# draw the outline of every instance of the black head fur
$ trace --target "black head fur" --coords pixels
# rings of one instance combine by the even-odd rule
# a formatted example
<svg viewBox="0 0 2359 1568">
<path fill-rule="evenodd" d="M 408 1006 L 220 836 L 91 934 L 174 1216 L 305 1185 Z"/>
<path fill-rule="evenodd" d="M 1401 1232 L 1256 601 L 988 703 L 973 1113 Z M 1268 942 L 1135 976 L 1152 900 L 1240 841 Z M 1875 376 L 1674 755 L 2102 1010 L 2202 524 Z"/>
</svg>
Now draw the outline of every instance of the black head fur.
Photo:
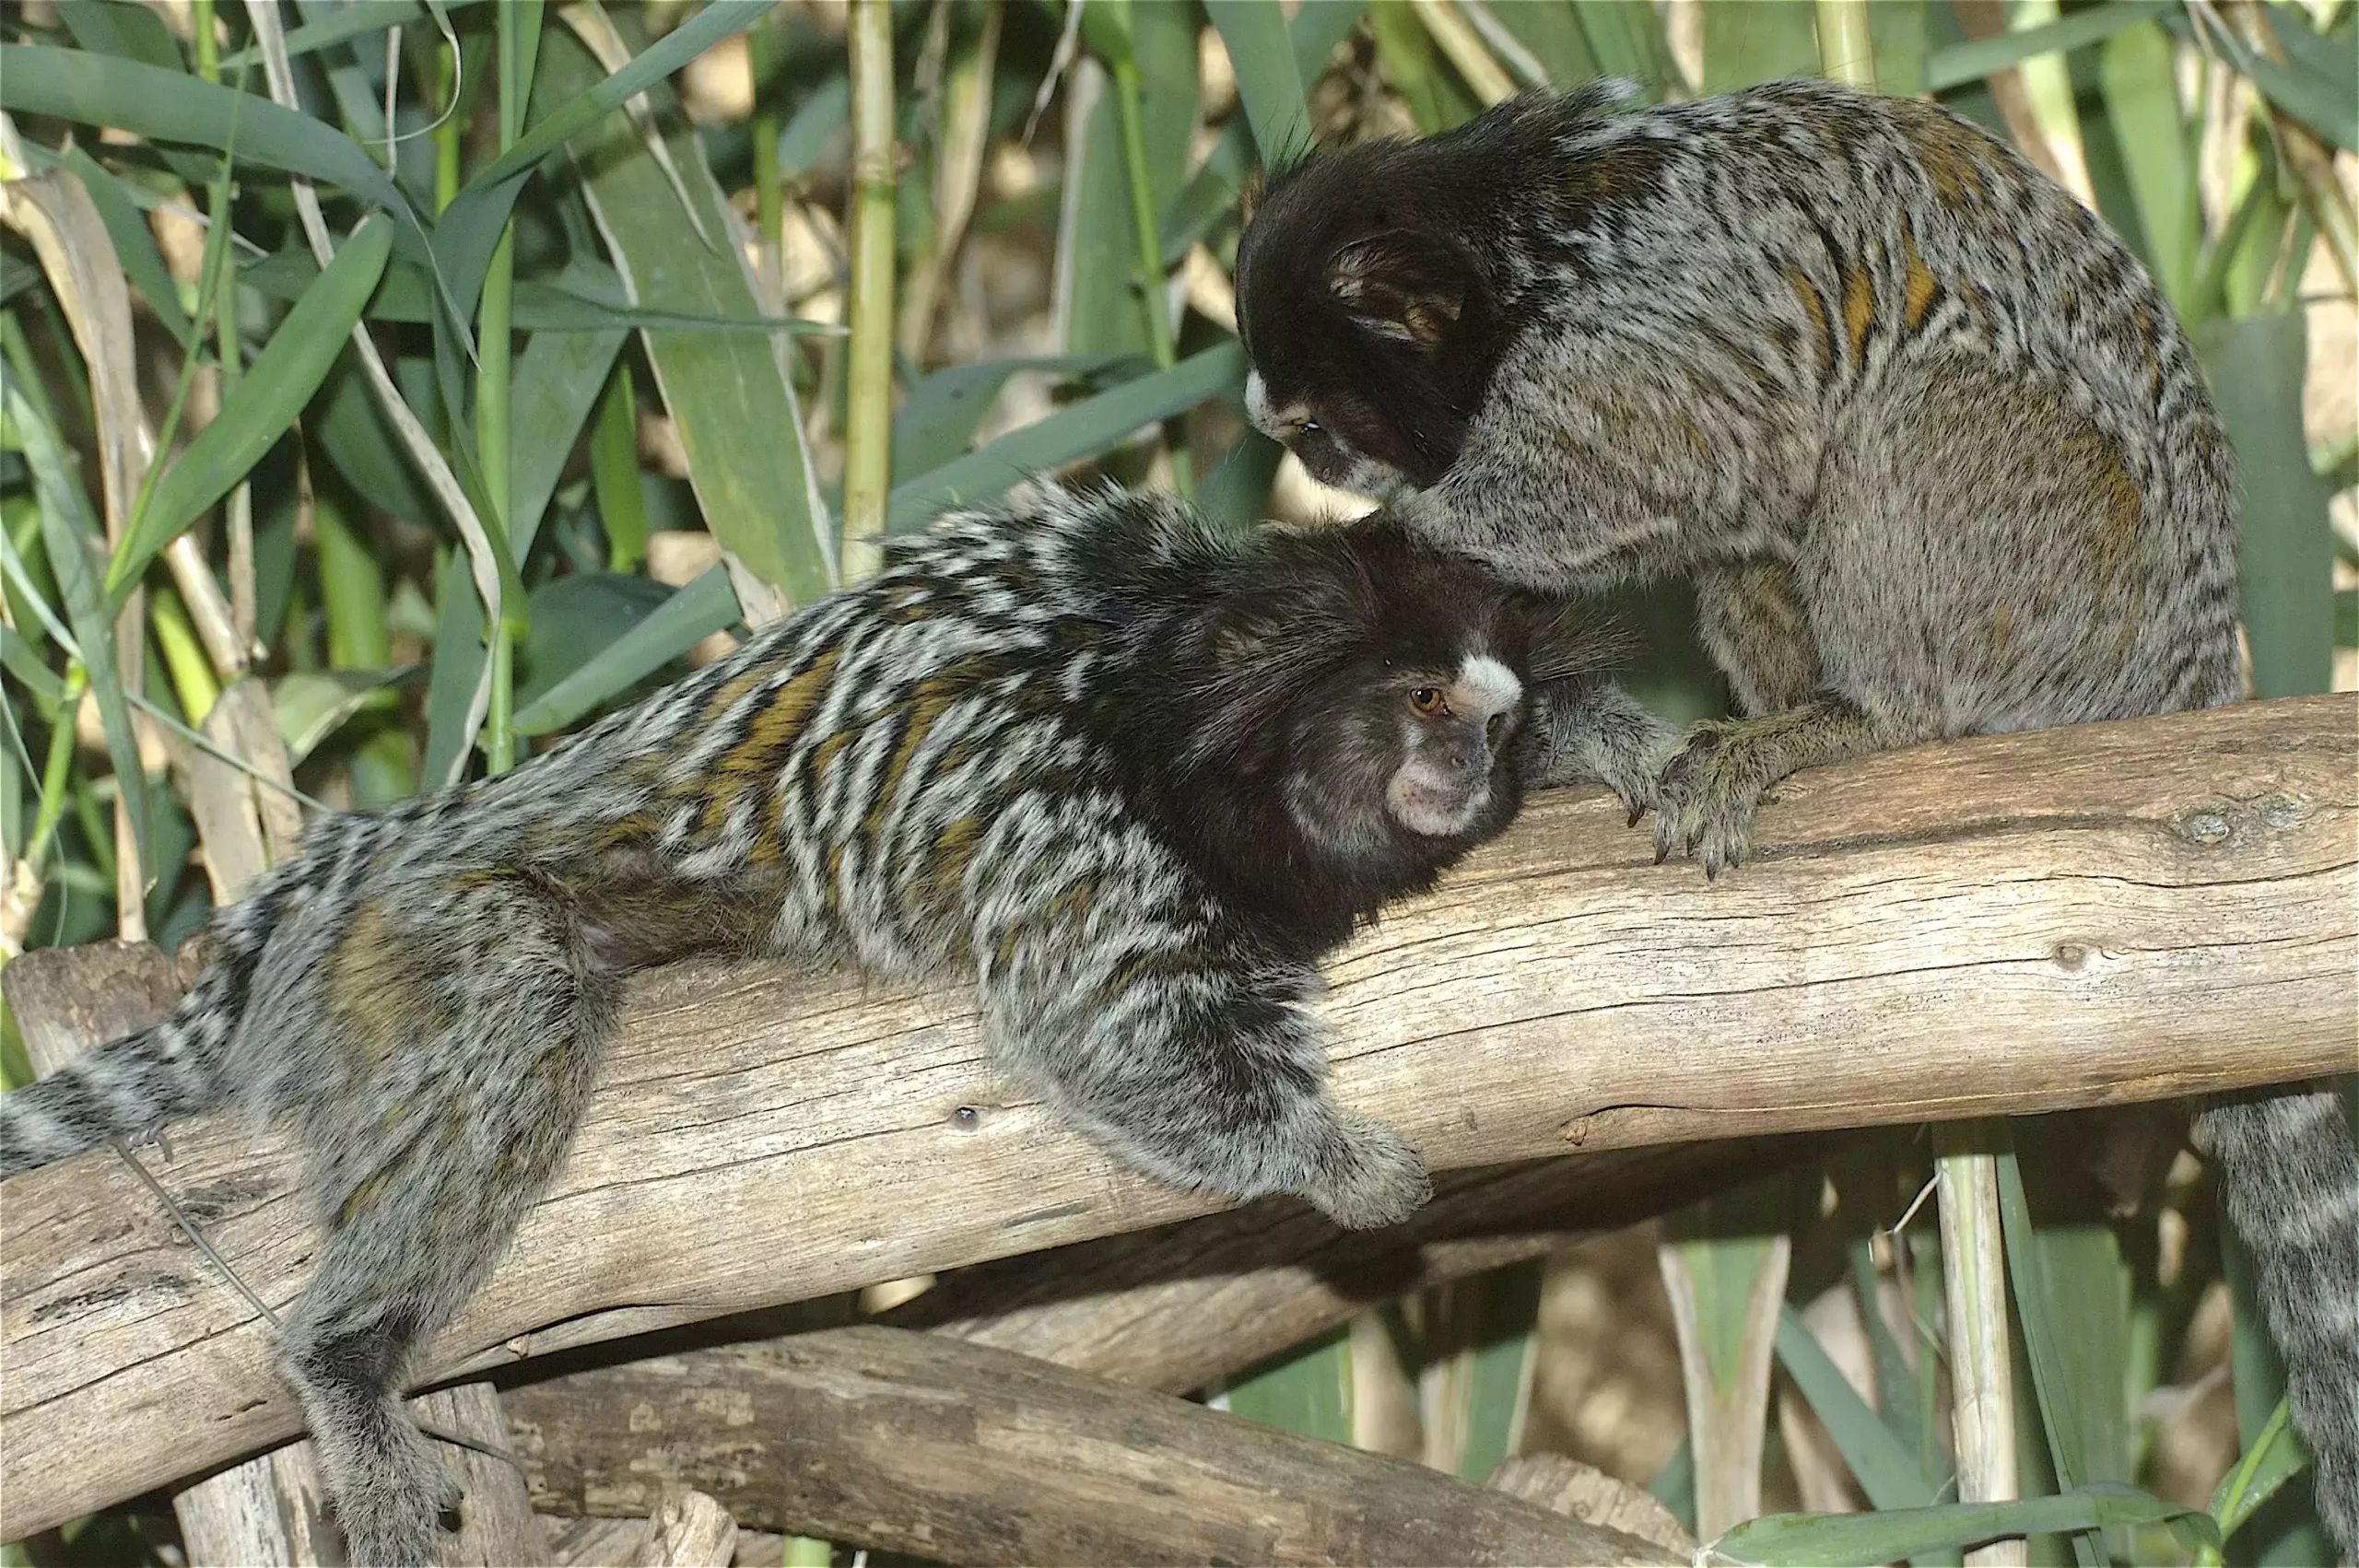
<svg viewBox="0 0 2359 1568">
<path fill-rule="evenodd" d="M 1121 630 L 1130 673 L 1093 718 L 1112 731 L 1113 755 L 1134 760 L 1124 791 L 1273 944 L 1309 954 L 1334 943 L 1386 900 L 1426 887 L 1442 869 L 1508 825 L 1521 802 L 1511 733 L 1527 715 L 1534 665 L 1557 674 L 1599 667 L 1604 649 L 1558 604 L 1508 588 L 1470 563 L 1435 550 L 1381 513 L 1351 524 L 1301 532 L 1269 529 L 1240 538 L 1203 532 L 1142 571 L 1140 552 L 1109 538 L 1105 581 L 1129 604 L 1109 616 Z M 1388 813 L 1385 791 L 1403 756 L 1399 718 L 1412 688 L 1446 682 L 1470 654 L 1486 653 L 1523 681 L 1527 692 L 1491 748 L 1489 798 L 1465 830 L 1446 837 L 1412 832 Z"/>
<path fill-rule="evenodd" d="M 1419 488 L 1435 484 L 1454 462 L 1498 362 L 1530 321 L 1523 304 L 1544 234 L 1579 216 L 1558 209 L 1585 200 L 1562 144 L 1629 89 L 1609 81 L 1570 94 L 1524 93 L 1462 126 L 1421 141 L 1374 141 L 1297 163 L 1270 176 L 1240 240 L 1236 274 L 1240 333 L 1273 413 L 1304 404 L 1313 424 L 1280 432 L 1314 474 L 1333 484 L 1352 481 L 1355 457 L 1382 463 Z"/>
</svg>

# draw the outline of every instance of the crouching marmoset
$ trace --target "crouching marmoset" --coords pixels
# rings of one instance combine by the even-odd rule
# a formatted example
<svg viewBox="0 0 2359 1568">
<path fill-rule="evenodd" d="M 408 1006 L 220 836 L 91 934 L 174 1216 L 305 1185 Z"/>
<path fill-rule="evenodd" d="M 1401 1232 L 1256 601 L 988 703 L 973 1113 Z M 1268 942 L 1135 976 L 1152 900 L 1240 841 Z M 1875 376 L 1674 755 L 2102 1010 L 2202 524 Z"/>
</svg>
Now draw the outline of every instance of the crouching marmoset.
<svg viewBox="0 0 2359 1568">
<path fill-rule="evenodd" d="M 1402 522 L 1535 590 L 1563 593 L 1665 575 L 1694 580 L 1703 640 L 1729 678 L 1744 717 L 1704 723 L 1631 800 L 1655 811 L 1658 854 L 1694 851 L 1711 872 L 1746 855 L 1763 793 L 1795 769 L 1921 741 L 2205 708 L 2241 696 L 2234 461 L 2190 345 L 2147 272 L 2097 216 L 1984 131 L 1933 104 L 1793 80 L 1683 103 L 1609 114 L 1622 84 L 1517 98 L 1438 137 L 1355 146 L 1278 172 L 1240 240 L 1236 281 L 1254 417 L 1321 478 L 1387 496 Z M 2291 1415 L 2317 1457 L 2319 1509 L 2346 1554 L 2359 1550 L 2359 1160 L 2335 1094 L 2274 1094 L 2220 1102 L 2205 1117 L 2230 1217 L 2255 1254 L 2259 1299 L 2288 1364 Z"/>
<path fill-rule="evenodd" d="M 696 951 L 831 957 L 896 977 L 971 970 L 995 1058 L 1121 1158 L 1171 1183 L 1239 1197 L 1295 1192 L 1347 1227 L 1398 1222 L 1427 1196 L 1425 1165 L 1396 1131 L 1328 1097 L 1315 962 L 1389 898 L 1417 890 L 1516 813 L 1526 749 L 1605 756 L 1618 730 L 1579 725 L 1602 649 L 1560 605 L 1510 590 L 1379 517 L 1329 531 L 1226 535 L 1171 500 L 1039 486 L 1005 506 L 957 512 L 890 551 L 881 574 L 767 627 L 740 649 L 502 777 L 311 826 L 299 853 L 212 920 L 209 965 L 173 1014 L 0 1100 L 0 1176 L 218 1105 L 288 1115 L 303 1136 L 309 1191 L 327 1236 L 314 1276 L 283 1323 L 278 1366 L 300 1398 L 355 1563 L 430 1563 L 440 1515 L 456 1503 L 434 1453 L 398 1403 L 414 1353 L 487 1274 L 569 1148 L 628 971 Z"/>
</svg>

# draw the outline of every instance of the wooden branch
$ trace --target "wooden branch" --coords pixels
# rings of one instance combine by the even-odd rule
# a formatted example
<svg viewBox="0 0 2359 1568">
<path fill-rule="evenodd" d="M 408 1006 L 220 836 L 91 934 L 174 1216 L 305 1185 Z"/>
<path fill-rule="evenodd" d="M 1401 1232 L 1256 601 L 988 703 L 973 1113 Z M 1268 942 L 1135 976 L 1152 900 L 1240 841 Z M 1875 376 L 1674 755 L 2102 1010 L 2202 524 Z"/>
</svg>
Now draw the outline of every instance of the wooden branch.
<svg viewBox="0 0 2359 1568">
<path fill-rule="evenodd" d="M 1710 1138 L 2043 1110 L 2191 1094 L 2347 1070 L 2358 1047 L 2352 975 L 2359 957 L 2359 702 L 2343 695 L 1918 748 L 1805 775 L 1762 818 L 1756 860 L 1713 884 L 1686 866 L 1660 867 L 1603 797 L 1566 791 L 1536 800 L 1516 830 L 1341 954 L 1329 968 L 1340 1097 L 1398 1124 L 1438 1168 Z M 502 1268 L 431 1349 L 436 1378 L 562 1347 L 1156 1224 L 1215 1207 L 1122 1171 L 1027 1096 L 990 1082 L 965 994 L 899 992 L 850 977 L 681 965 L 640 977 L 572 1157 Z M 0 1539 L 11 1539 L 292 1434 L 299 1423 L 250 1308 L 211 1275 L 112 1155 L 93 1154 L 9 1182 L 0 1211 Z M 294 1194 L 288 1141 L 216 1117 L 178 1130 L 162 1176 L 266 1301 L 292 1300 L 317 1241 Z"/>
<path fill-rule="evenodd" d="M 661 1357 L 508 1391 L 510 1415 L 526 1428 L 522 1450 L 545 1507 L 546 1467 L 569 1458 L 533 1438 L 535 1415 L 561 1410 L 568 1439 L 709 1485 L 709 1476 L 804 1534 L 961 1563 L 1610 1563 L 1684 1562 L 1669 1550 L 1411 1463 L 1276 1430 L 1159 1394 L 1119 1387 L 1025 1356 L 936 1336 L 866 1326 L 806 1333 L 746 1349 L 723 1388 L 678 1358 Z M 632 1481 L 631 1465 L 591 1482 Z"/>
<path fill-rule="evenodd" d="M 1030 1355 L 1115 1381 L 1179 1394 L 1197 1389 L 1275 1354 L 1389 1299 L 1562 1249 L 1824 1152 L 1830 1139 L 1813 1134 L 1605 1151 L 1575 1162 L 1540 1161 L 1441 1174 L 1434 1200 L 1403 1225 L 1375 1233 L 1339 1232 L 1305 1207 L 1253 1205 L 1170 1225 L 968 1267 L 945 1275 L 928 1291 L 876 1318 L 888 1326 L 922 1328 Z"/>
</svg>

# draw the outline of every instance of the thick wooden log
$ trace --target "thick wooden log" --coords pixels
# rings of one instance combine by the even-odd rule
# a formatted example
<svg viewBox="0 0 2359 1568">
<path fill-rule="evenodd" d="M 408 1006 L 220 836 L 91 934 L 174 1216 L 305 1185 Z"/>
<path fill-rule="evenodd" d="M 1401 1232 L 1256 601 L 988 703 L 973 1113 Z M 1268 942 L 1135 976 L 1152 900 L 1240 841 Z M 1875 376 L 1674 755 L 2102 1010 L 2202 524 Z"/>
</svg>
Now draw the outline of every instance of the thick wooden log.
<svg viewBox="0 0 2359 1568">
<path fill-rule="evenodd" d="M 1686 866 L 1661 867 L 1602 796 L 1567 791 L 1536 800 L 1517 829 L 1341 953 L 1329 967 L 1339 1096 L 1399 1125 L 1439 1168 L 1692 1140 L 2065 1108 L 2300 1079 L 2358 1062 L 2359 701 L 2341 695 L 1917 748 L 1801 777 L 1762 817 L 1756 860 L 1714 884 Z M 1215 1206 L 1123 1172 L 1017 1088 L 992 1083 L 964 994 L 899 992 L 850 977 L 681 965 L 639 978 L 574 1153 L 500 1270 L 431 1348 L 437 1378 L 639 1330 L 1157 1224 Z M 90 1155 L 9 1182 L 0 1211 L 0 1539 L 10 1539 L 292 1434 L 298 1422 L 250 1307 L 213 1277 L 111 1155 Z M 285 1138 L 216 1117 L 189 1123 L 159 1172 L 264 1300 L 289 1302 L 315 1247 Z"/>
<path fill-rule="evenodd" d="M 807 1333 L 749 1348 L 730 1387 L 717 1388 L 682 1358 L 660 1357 L 562 1380 L 566 1391 L 511 1389 L 511 1415 L 523 1422 L 560 1398 L 574 1436 L 603 1422 L 591 1439 L 600 1453 L 637 1452 L 653 1469 L 677 1470 L 683 1444 L 710 1459 L 682 1473 L 758 1469 L 758 1480 L 735 1486 L 799 1530 L 839 1541 L 967 1563 L 1611 1563 L 1684 1562 L 1672 1550 L 1411 1463 L 1274 1430 L 1154 1392 L 1121 1387 L 1025 1356 L 931 1335 L 866 1326 Z M 546 1455 L 527 1433 L 522 1447 L 537 1486 Z M 758 1435 L 759 1458 L 726 1451 Z"/>
</svg>

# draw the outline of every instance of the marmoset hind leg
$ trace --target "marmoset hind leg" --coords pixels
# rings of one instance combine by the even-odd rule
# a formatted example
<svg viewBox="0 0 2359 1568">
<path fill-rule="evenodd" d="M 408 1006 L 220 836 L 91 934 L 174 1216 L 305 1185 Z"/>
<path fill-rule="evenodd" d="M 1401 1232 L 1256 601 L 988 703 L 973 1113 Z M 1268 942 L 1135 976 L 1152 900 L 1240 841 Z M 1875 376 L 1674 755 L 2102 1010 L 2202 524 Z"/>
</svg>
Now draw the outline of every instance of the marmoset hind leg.
<svg viewBox="0 0 2359 1568">
<path fill-rule="evenodd" d="M 489 869 L 441 872 L 411 885 L 377 891 L 358 903 L 314 975 L 290 983 L 311 1005 L 257 1012 L 298 1021 L 266 1029 L 313 1032 L 312 1050 L 342 1053 L 345 1081 L 299 1107 L 327 1239 L 313 1277 L 282 1325 L 278 1367 L 301 1399 L 355 1565 L 403 1568 L 436 1562 L 438 1517 L 459 1502 L 437 1454 L 400 1406 L 415 1354 L 490 1271 L 570 1143 L 615 1008 L 616 979 L 588 961 L 563 892 L 533 873 Z"/>
<path fill-rule="evenodd" d="M 1326 1039 L 1304 1004 L 1319 988 L 1309 965 L 1257 960 L 1201 939 L 1163 943 L 1146 930 L 1134 943 L 1061 942 L 1030 935 L 985 969 L 981 997 L 996 1050 L 1044 1091 L 1061 1112 L 1136 1167 L 1174 1185 L 1246 1199 L 1276 1192 L 1297 1193 L 1346 1228 L 1373 1228 L 1405 1219 L 1431 1195 L 1422 1159 L 1396 1131 L 1375 1118 L 1339 1108 L 1325 1093 Z"/>
<path fill-rule="evenodd" d="M 1699 722 L 1653 786 L 1658 860 L 1678 853 L 1696 854 L 1708 876 L 1739 863 L 1750 849 L 1754 815 L 1776 781 L 1800 769 L 1921 739 L 1917 726 L 1872 714 L 1824 684 L 1819 652 L 1792 566 L 1766 559 L 1701 570 L 1696 577 L 1699 636 L 1730 681 L 1743 718 Z"/>
</svg>

